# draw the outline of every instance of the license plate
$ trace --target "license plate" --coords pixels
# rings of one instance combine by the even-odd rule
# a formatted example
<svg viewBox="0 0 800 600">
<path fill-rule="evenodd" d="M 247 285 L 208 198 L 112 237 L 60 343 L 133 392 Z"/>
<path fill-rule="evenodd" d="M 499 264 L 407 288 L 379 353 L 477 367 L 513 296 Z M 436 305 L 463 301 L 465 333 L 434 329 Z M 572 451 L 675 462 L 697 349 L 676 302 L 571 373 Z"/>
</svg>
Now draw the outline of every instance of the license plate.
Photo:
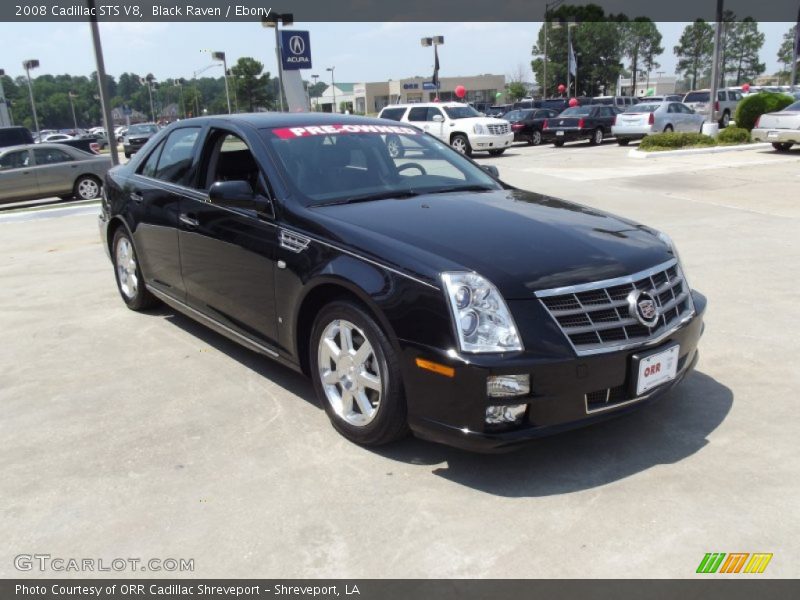
<svg viewBox="0 0 800 600">
<path fill-rule="evenodd" d="M 679 346 L 675 345 L 661 352 L 646 357 L 641 359 L 638 364 L 638 371 L 636 391 L 637 396 L 641 395 L 662 384 L 672 380 L 676 377 L 679 353 Z"/>
<path fill-rule="evenodd" d="M 564 131 L 557 131 L 556 134 L 556 136 L 564 136 Z"/>
<path fill-rule="evenodd" d="M 779 132 L 777 131 L 769 131 L 767 134 L 767 138 L 778 138 L 779 134 Z"/>
</svg>

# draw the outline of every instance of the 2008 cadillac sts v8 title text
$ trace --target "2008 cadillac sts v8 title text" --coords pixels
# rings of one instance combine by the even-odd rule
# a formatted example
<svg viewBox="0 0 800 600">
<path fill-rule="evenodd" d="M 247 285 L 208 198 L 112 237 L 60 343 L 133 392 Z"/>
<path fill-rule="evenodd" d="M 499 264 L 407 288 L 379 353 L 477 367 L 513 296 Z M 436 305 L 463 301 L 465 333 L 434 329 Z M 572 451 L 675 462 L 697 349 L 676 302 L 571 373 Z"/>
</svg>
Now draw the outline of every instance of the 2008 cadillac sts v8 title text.
<svg viewBox="0 0 800 600">
<path fill-rule="evenodd" d="M 673 388 L 695 365 L 706 299 L 689 287 L 676 248 L 667 236 L 645 226 L 580 205 L 516 189 L 501 182 L 492 166 L 483 168 L 415 127 L 390 121 L 338 115 L 262 114 L 186 119 L 158 133 L 126 165 L 112 169 L 107 176 L 100 225 L 122 298 L 129 308 L 140 311 L 162 301 L 252 349 L 310 376 L 335 429 L 357 443 L 372 445 L 394 441 L 411 431 L 420 437 L 476 450 L 507 448 L 540 436 L 622 413 Z"/>
</svg>

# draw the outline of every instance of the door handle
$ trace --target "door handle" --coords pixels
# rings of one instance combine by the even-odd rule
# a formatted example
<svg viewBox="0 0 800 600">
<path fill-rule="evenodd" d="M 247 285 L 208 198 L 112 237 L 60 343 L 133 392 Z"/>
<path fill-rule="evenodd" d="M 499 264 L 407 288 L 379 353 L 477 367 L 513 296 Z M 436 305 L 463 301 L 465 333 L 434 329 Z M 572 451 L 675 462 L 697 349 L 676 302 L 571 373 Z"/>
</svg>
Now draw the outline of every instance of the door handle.
<svg viewBox="0 0 800 600">
<path fill-rule="evenodd" d="M 179 221 L 183 224 L 190 229 L 196 229 L 199 225 L 199 220 L 192 216 L 188 215 L 182 212 L 179 216 Z"/>
<path fill-rule="evenodd" d="M 137 192 L 131 192 L 129 195 L 130 199 L 135 202 L 140 203 L 143 201 L 143 195 Z"/>
</svg>

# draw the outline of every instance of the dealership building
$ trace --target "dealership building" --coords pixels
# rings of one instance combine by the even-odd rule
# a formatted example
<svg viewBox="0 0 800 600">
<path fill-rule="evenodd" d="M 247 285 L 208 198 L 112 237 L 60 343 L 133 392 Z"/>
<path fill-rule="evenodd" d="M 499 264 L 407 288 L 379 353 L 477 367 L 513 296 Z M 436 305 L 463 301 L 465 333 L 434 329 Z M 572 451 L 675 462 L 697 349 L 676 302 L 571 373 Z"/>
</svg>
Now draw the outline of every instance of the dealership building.
<svg viewBox="0 0 800 600">
<path fill-rule="evenodd" d="M 312 105 L 325 112 L 341 112 L 343 108 L 353 113 L 366 114 L 375 114 L 388 104 L 430 102 L 436 98 L 436 89 L 428 78 L 412 77 L 403 79 L 381 82 L 341 83 L 337 82 L 335 86 L 328 86 L 320 97 L 312 99 Z M 467 91 L 465 100 L 469 102 L 493 102 L 502 103 L 505 99 L 505 75 L 486 74 L 474 76 L 440 78 L 439 95 L 441 101 L 457 100 L 454 89 L 461 84 Z M 503 96 L 496 98 L 499 91 Z"/>
</svg>

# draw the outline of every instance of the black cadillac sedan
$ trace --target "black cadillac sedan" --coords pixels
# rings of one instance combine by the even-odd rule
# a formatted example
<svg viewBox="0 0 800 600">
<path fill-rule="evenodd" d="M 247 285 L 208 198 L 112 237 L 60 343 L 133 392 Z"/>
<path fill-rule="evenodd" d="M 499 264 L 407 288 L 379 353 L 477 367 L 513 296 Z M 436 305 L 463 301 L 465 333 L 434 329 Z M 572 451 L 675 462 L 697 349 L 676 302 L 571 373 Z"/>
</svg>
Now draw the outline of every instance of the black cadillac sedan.
<svg viewBox="0 0 800 600">
<path fill-rule="evenodd" d="M 105 187 L 99 231 L 112 261 L 121 298 L 131 310 L 144 310 L 161 301 L 257 352 L 308 375 L 334 427 L 351 441 L 370 446 L 390 442 L 412 432 L 421 437 L 475 450 L 504 449 L 540 436 L 622 413 L 672 389 L 695 365 L 706 299 L 688 286 L 675 246 L 667 236 L 642 225 L 576 204 L 514 188 L 499 181 L 495 168 L 483 168 L 422 131 L 390 121 L 339 115 L 269 113 L 189 119 L 172 125 L 154 136 L 128 164 L 110 170 Z M 386 139 L 400 140 L 405 151 L 394 159 L 387 148 Z"/>
</svg>

